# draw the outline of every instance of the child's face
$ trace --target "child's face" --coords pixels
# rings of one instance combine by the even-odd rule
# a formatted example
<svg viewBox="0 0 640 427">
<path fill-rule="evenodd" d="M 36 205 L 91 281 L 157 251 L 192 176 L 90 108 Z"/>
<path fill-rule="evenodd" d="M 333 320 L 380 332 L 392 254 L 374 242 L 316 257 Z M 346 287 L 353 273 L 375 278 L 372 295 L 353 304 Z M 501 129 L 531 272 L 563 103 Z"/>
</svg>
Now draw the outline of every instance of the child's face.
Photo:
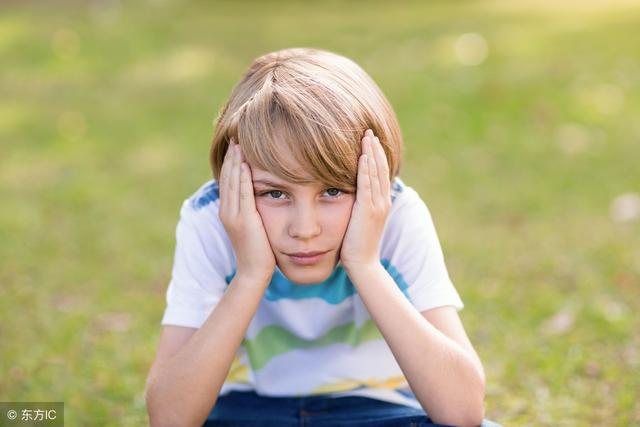
<svg viewBox="0 0 640 427">
<path fill-rule="evenodd" d="M 334 188 L 328 188 L 319 183 L 304 185 L 287 182 L 264 170 L 252 166 L 252 175 L 256 206 L 263 223 L 278 266 L 284 275 L 290 280 L 298 284 L 309 284 L 322 282 L 330 276 L 340 258 L 340 252 L 355 199 L 355 193 L 348 194 Z M 299 258 L 292 255 L 301 252 L 324 252 L 316 257 Z"/>
</svg>

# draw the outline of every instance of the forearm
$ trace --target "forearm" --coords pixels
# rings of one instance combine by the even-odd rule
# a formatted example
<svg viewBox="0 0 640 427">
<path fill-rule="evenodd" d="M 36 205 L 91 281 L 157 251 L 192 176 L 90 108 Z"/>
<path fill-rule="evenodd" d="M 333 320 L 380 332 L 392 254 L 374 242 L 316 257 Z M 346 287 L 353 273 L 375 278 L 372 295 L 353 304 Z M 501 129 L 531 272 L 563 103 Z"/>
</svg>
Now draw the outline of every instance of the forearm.
<svg viewBox="0 0 640 427">
<path fill-rule="evenodd" d="M 236 276 L 211 314 L 206 321 L 181 350 L 156 369 L 155 373 L 149 380 L 146 392 L 146 397 L 151 426 L 174 425 L 186 426 L 202 424 L 216 401 L 236 353 L 244 337 L 249 324 L 257 309 L 267 283 L 252 283 Z"/>
<path fill-rule="evenodd" d="M 349 274 L 372 318 L 389 346 L 418 400 L 430 417 L 436 422 L 458 425 L 479 425 L 484 417 L 484 380 L 481 368 L 476 365 L 471 357 L 455 342 L 443 334 L 425 319 L 411 304 L 402 293 L 386 270 L 381 265 L 370 268 L 357 269 Z"/>
</svg>

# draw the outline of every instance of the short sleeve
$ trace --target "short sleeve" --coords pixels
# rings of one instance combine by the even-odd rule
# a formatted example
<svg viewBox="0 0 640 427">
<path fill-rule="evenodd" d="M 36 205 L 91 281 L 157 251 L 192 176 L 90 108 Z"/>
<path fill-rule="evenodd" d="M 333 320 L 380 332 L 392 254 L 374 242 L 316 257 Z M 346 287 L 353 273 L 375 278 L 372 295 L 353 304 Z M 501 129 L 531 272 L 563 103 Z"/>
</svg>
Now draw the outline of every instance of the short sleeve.
<svg viewBox="0 0 640 427">
<path fill-rule="evenodd" d="M 381 244 L 381 255 L 383 264 L 418 311 L 449 305 L 454 306 L 458 311 L 465 307 L 449 276 L 440 243 L 428 208 L 416 191 L 406 185 L 397 187 L 398 196 L 394 200 L 388 221 L 383 232 Z"/>
<path fill-rule="evenodd" d="M 166 293 L 166 308 L 161 323 L 163 325 L 174 325 L 198 328 L 204 323 L 219 301 L 226 290 L 227 279 L 232 273 L 232 257 L 231 246 L 217 215 L 217 209 L 213 209 L 213 204 L 209 205 L 208 209 L 196 210 L 190 200 L 186 200 L 182 206 L 180 217 L 176 230 L 176 245 L 171 280 Z"/>
</svg>

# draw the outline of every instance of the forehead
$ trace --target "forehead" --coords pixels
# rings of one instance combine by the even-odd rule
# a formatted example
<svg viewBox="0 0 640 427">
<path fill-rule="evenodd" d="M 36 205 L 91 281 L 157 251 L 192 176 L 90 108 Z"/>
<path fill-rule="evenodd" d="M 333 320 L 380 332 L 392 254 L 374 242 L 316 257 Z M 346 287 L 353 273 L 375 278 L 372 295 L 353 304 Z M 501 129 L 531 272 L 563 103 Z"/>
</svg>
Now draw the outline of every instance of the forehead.
<svg viewBox="0 0 640 427">
<path fill-rule="evenodd" d="M 282 167 L 296 176 L 303 177 L 305 181 L 316 181 L 312 175 L 305 171 L 304 167 L 295 159 L 291 153 L 285 150 L 278 152 L 279 156 L 278 163 Z M 284 185 L 292 183 L 267 170 L 261 168 L 254 164 L 250 163 L 253 180 L 267 180 L 274 183 L 279 183 Z"/>
<path fill-rule="evenodd" d="M 292 188 L 314 186 L 319 186 L 322 185 L 310 176 L 309 177 L 309 184 L 300 184 L 285 180 L 265 170 L 256 167 L 252 167 L 252 179 L 254 185 L 266 185 L 264 186 L 277 185 L 283 187 Z"/>
<path fill-rule="evenodd" d="M 267 181 L 277 183 L 287 184 L 288 182 L 265 170 L 255 166 L 251 166 L 252 178 L 254 182 L 259 181 Z"/>
</svg>

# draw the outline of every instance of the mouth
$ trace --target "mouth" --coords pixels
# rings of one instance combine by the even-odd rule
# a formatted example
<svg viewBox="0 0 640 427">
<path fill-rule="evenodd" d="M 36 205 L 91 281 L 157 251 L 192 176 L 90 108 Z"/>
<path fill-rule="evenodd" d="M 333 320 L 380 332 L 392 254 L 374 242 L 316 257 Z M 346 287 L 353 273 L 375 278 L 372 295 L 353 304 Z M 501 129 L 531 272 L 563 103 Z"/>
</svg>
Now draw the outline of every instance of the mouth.
<svg viewBox="0 0 640 427">
<path fill-rule="evenodd" d="M 311 265 L 316 263 L 320 261 L 329 251 L 314 251 L 312 252 L 300 252 L 287 254 L 294 263 L 298 265 Z"/>
</svg>

